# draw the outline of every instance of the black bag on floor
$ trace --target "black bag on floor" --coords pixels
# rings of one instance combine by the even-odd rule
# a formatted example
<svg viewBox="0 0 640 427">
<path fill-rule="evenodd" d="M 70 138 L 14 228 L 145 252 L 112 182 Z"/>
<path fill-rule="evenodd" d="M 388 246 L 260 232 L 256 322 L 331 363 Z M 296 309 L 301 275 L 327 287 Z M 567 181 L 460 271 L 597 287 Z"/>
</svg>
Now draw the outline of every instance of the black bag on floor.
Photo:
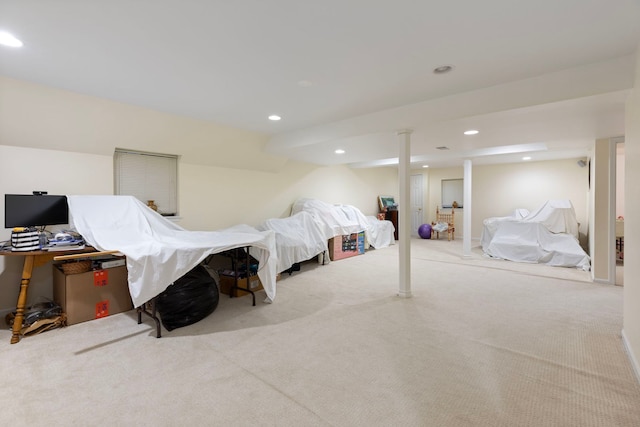
<svg viewBox="0 0 640 427">
<path fill-rule="evenodd" d="M 199 265 L 176 281 L 157 297 L 156 304 L 163 325 L 168 331 L 196 323 L 211 314 L 217 307 L 219 300 L 219 289 L 214 279 L 203 265 Z"/>
</svg>

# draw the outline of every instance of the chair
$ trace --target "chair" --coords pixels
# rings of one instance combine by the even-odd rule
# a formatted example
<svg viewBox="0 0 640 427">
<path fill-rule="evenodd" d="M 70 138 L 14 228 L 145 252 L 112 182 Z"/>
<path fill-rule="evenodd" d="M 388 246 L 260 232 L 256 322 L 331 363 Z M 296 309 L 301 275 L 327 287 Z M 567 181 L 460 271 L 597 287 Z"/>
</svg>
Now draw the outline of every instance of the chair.
<svg viewBox="0 0 640 427">
<path fill-rule="evenodd" d="M 440 231 L 438 231 L 434 228 L 437 224 L 446 223 L 447 225 L 447 229 L 440 232 L 447 231 L 448 239 L 450 241 L 455 238 L 455 226 L 454 217 L 455 211 L 453 207 L 450 213 L 442 213 L 437 206 L 436 208 L 436 220 L 432 224 L 432 239 L 435 233 L 437 239 L 439 239 Z"/>
</svg>

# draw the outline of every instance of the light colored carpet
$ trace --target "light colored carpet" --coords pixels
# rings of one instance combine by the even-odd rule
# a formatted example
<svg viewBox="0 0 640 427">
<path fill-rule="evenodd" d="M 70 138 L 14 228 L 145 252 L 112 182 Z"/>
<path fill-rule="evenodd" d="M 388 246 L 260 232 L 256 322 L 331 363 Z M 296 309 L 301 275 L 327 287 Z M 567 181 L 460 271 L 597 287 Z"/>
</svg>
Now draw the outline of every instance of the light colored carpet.
<svg viewBox="0 0 640 427">
<path fill-rule="evenodd" d="M 412 240 L 412 299 L 398 298 L 397 245 L 321 266 L 310 262 L 302 270 L 279 281 L 276 303 L 251 306 L 249 297 L 222 298 L 217 311 L 199 323 L 155 337 L 149 320 L 138 326 L 133 311 L 25 338 L 19 344 L 9 345 L 9 330 L 0 331 L 0 375 L 2 379 L 0 425 L 73 425 L 342 426 L 640 426 L 640 389 L 621 342 L 623 288 L 589 283 L 589 272 L 487 259 L 475 247 L 471 259 L 461 258 L 461 242 Z"/>
</svg>

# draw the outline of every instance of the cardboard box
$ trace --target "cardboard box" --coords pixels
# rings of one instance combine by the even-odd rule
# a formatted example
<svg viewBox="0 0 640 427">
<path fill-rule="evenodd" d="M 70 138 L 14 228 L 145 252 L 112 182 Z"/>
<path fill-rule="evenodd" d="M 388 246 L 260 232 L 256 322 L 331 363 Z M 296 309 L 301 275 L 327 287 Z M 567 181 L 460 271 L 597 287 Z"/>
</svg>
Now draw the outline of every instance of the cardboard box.
<svg viewBox="0 0 640 427">
<path fill-rule="evenodd" d="M 66 275 L 57 265 L 53 265 L 53 292 L 54 300 L 61 306 L 67 317 L 67 326 L 131 310 L 133 306 L 128 286 L 126 266 L 122 266 L 101 270 L 89 271 L 85 273 Z"/>
<path fill-rule="evenodd" d="M 247 278 L 239 278 L 237 285 L 240 287 L 249 289 L 254 292 L 256 292 L 263 289 L 262 283 L 257 275 L 249 276 L 249 286 L 247 286 Z M 233 276 L 225 275 L 220 275 L 220 292 L 223 294 L 229 295 L 231 290 L 235 284 L 235 279 Z M 250 293 L 235 288 L 233 294 L 234 297 L 244 296 Z"/>
<path fill-rule="evenodd" d="M 364 231 L 353 233 L 349 235 L 337 236 L 330 239 L 328 243 L 330 259 L 333 261 L 351 257 L 358 255 L 364 254 L 365 250 Z"/>
</svg>

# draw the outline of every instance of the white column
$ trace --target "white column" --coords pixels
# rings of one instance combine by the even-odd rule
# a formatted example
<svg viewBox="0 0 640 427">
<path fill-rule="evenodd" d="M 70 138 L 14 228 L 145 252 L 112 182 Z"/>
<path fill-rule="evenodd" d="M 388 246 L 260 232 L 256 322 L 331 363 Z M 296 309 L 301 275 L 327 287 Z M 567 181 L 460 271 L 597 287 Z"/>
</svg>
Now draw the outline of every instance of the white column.
<svg viewBox="0 0 640 427">
<path fill-rule="evenodd" d="M 471 228 L 472 206 L 472 161 L 468 159 L 464 160 L 463 199 L 463 257 L 471 257 L 471 236 L 472 232 Z"/>
<path fill-rule="evenodd" d="M 398 170 L 399 178 L 399 191 L 398 224 L 399 230 L 398 234 L 399 254 L 399 296 L 405 298 L 411 298 L 411 274 L 410 255 L 411 233 L 411 214 L 410 191 L 410 139 L 412 130 L 402 130 L 397 132 L 399 147 L 399 166 Z"/>
</svg>

